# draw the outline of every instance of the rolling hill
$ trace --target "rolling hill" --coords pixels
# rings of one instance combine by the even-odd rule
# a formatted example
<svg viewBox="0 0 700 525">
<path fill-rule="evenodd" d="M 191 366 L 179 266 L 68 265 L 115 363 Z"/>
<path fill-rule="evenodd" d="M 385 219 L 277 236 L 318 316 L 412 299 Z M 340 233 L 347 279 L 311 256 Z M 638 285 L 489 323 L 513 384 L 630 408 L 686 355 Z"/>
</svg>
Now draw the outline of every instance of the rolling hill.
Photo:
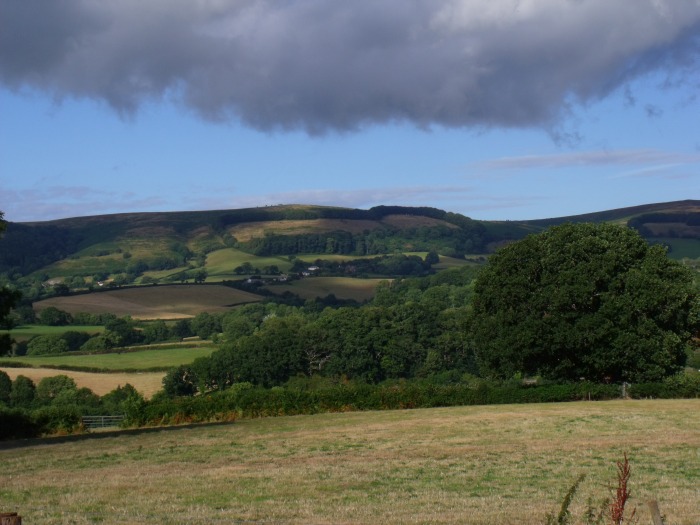
<svg viewBox="0 0 700 525">
<path fill-rule="evenodd" d="M 501 245 L 564 222 L 612 222 L 634 227 L 652 243 L 663 243 L 669 247 L 669 255 L 697 268 L 700 257 L 700 200 L 687 201 L 651 204 L 582 215 L 527 221 L 478 221 L 462 215 L 433 208 L 380 206 L 366 210 L 332 207 L 292 205 L 232 210 L 138 213 L 78 217 L 35 223 L 8 223 L 6 234 L 0 241 L 0 277 L 21 289 L 26 299 L 35 300 L 76 291 L 144 284 L 223 283 L 261 277 L 260 285 L 296 273 L 320 259 L 346 264 L 345 272 L 353 260 L 415 255 L 422 257 L 433 251 L 451 265 L 482 261 Z M 259 293 L 242 301 L 262 299 L 259 294 L 293 293 L 305 299 L 327 291 L 341 298 L 364 300 L 371 296 L 373 288 L 369 283 L 359 288 L 348 284 L 349 278 L 386 279 L 393 275 L 370 273 L 359 275 L 337 274 L 323 284 L 316 283 L 244 288 L 249 292 Z M 171 315 L 190 315 L 203 306 L 194 299 L 189 306 L 178 300 Z M 237 304 L 238 300 L 225 300 L 214 306 Z M 139 299 L 141 308 L 154 308 L 149 302 Z M 85 296 L 73 302 L 89 301 Z M 152 298 L 161 296 L 150 291 Z"/>
</svg>

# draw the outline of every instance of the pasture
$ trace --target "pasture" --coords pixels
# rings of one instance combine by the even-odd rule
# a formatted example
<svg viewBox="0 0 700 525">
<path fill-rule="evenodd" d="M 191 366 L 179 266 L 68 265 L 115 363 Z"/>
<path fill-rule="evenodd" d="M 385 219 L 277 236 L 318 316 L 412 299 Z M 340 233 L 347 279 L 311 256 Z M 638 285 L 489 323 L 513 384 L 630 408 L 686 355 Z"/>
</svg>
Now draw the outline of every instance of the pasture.
<svg viewBox="0 0 700 525">
<path fill-rule="evenodd" d="M 688 525 L 700 523 L 698 488 L 700 481 L 700 400 L 651 401 L 647 400 L 463 407 L 401 411 L 344 413 L 246 420 L 230 424 L 158 429 L 34 441 L 0 451 L 4 481 L 0 491 L 0 510 L 20 513 L 27 523 L 57 524 L 118 523 L 264 523 L 403 524 L 407 523 L 542 524 L 547 513 L 557 513 L 565 493 L 580 474 L 587 475 L 569 509 L 578 524 L 589 500 L 596 509 L 615 485 L 615 464 L 627 451 L 631 465 L 629 508 L 636 507 L 641 523 L 650 523 L 644 501 L 656 498 L 668 524 Z"/>
<path fill-rule="evenodd" d="M 13 338 L 18 341 L 28 340 L 36 336 L 51 335 L 59 335 L 69 331 L 85 332 L 91 334 L 98 334 L 104 332 L 104 326 L 77 325 L 63 326 L 29 325 L 23 325 L 7 330 L 0 331 L 0 333 L 8 334 Z"/>
<path fill-rule="evenodd" d="M 304 299 L 313 299 L 317 297 L 325 297 L 330 294 L 334 294 L 339 299 L 351 299 L 360 302 L 371 299 L 374 295 L 377 286 L 380 282 L 392 280 L 390 279 L 362 279 L 342 277 L 309 277 L 280 285 L 270 286 L 266 286 L 266 289 L 276 294 L 282 294 L 286 291 L 290 291 Z"/>
<path fill-rule="evenodd" d="M 260 296 L 225 286 L 215 285 L 159 285 L 110 290 L 78 295 L 54 297 L 33 303 L 37 312 L 50 305 L 70 313 L 84 312 L 91 313 L 112 313 L 120 317 L 128 315 L 135 319 L 173 319 L 193 317 L 200 312 L 225 312 L 233 306 L 262 300 Z"/>
<path fill-rule="evenodd" d="M 280 271 L 285 272 L 291 267 L 291 263 L 287 257 L 260 257 L 232 248 L 227 248 L 208 253 L 206 261 L 206 269 L 208 273 L 208 281 L 219 281 L 225 278 L 232 279 L 241 279 L 241 275 L 235 274 L 233 270 L 237 267 L 247 262 L 256 268 L 261 269 L 266 266 L 276 265 Z"/>
<path fill-rule="evenodd" d="M 98 354 L 76 355 L 67 354 L 59 355 L 28 356 L 14 357 L 13 361 L 32 367 L 38 368 L 47 366 L 58 367 L 62 366 L 69 367 L 83 367 L 108 371 L 133 371 L 154 369 L 158 368 L 164 369 L 190 363 L 197 358 L 209 355 L 218 348 L 210 344 L 209 346 L 156 349 Z"/>
</svg>

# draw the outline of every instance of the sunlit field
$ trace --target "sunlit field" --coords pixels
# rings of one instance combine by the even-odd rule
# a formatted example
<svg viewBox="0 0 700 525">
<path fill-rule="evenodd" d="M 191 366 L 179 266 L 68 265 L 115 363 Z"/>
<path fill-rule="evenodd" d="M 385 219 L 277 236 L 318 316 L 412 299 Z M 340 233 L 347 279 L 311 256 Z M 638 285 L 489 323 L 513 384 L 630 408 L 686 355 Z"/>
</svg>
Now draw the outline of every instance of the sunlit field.
<svg viewBox="0 0 700 525">
<path fill-rule="evenodd" d="M 700 523 L 698 489 L 700 482 L 700 400 L 667 401 L 621 401 L 467 407 L 401 411 L 327 414 L 237 421 L 233 424 L 192 427 L 32 442 L 0 452 L 4 480 L 0 490 L 0 509 L 20 513 L 26 523 L 58 524 L 117 523 L 244 523 L 402 524 L 406 523 L 543 524 L 547 513 L 557 513 L 565 493 L 581 473 L 587 475 L 569 509 L 578 524 L 589 503 L 597 509 L 615 484 L 616 463 L 627 451 L 631 465 L 629 508 L 636 507 L 641 524 L 651 522 L 644 502 L 656 498 L 668 524 L 693 525 Z"/>
<path fill-rule="evenodd" d="M 102 373 L 40 368 L 1 368 L 13 381 L 19 374 L 28 377 L 37 385 L 43 378 L 63 375 L 73 378 L 78 388 L 88 388 L 101 397 L 120 386 L 130 384 L 145 397 L 149 398 L 162 388 L 162 382 L 165 372 L 122 372 Z"/>
<path fill-rule="evenodd" d="M 392 279 L 362 279 L 342 277 L 312 277 L 289 282 L 283 285 L 267 286 L 266 288 L 270 291 L 277 294 L 282 294 L 286 291 L 290 291 L 304 299 L 312 299 L 318 297 L 325 297 L 330 294 L 334 294 L 339 299 L 351 299 L 360 302 L 371 299 L 374 296 L 376 288 L 380 282 L 391 280 Z"/>
</svg>

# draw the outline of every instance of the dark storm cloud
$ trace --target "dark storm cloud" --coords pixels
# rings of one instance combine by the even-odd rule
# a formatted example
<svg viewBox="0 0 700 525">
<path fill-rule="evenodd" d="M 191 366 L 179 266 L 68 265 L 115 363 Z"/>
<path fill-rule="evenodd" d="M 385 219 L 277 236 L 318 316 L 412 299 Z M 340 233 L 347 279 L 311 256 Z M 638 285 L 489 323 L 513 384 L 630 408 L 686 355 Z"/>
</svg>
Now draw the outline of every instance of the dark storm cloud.
<svg viewBox="0 0 700 525">
<path fill-rule="evenodd" d="M 356 129 L 366 125 L 390 122 L 409 122 L 417 126 L 476 127 L 502 126 L 511 127 L 550 126 L 566 115 L 571 104 L 592 102 L 648 72 L 666 73 L 670 84 L 697 82 L 700 41 L 700 0 L 687 0 L 150 0 L 146 2 L 133 0 L 0 0 L 0 82 L 12 89 L 39 89 L 57 98 L 82 97 L 103 100 L 120 113 L 132 113 L 147 99 L 175 99 L 208 120 L 239 120 L 260 130 L 301 129 L 311 133 Z"/>
</svg>

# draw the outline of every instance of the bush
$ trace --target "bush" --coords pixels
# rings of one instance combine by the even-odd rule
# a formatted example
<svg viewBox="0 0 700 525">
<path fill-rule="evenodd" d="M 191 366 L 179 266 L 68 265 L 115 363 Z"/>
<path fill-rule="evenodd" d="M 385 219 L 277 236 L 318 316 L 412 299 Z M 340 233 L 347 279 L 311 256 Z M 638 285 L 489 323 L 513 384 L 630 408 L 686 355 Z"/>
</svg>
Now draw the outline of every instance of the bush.
<svg viewBox="0 0 700 525">
<path fill-rule="evenodd" d="M 26 410 L 18 409 L 9 409 L 0 407 L 0 440 L 23 439 L 34 437 L 40 435 L 40 429 L 38 425 Z"/>
</svg>

